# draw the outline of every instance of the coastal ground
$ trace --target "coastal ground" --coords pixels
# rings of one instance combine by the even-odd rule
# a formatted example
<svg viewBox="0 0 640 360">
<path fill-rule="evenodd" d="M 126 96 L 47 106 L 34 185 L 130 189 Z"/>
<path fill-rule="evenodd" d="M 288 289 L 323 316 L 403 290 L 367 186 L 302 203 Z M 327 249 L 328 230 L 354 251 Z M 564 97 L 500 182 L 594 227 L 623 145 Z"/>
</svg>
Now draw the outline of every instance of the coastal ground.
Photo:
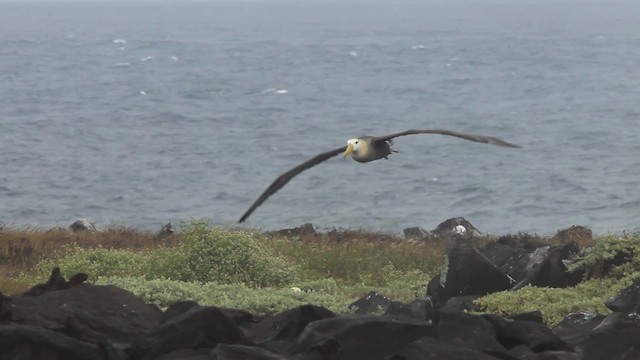
<svg viewBox="0 0 640 360">
<path fill-rule="evenodd" d="M 53 267 L 59 266 L 67 278 L 78 272 L 88 273 L 90 283 L 118 285 L 161 307 L 165 307 L 178 300 L 194 300 L 201 304 L 247 310 L 255 314 L 273 314 L 299 305 L 308 304 L 323 306 L 337 313 L 350 313 L 349 305 L 369 291 L 377 291 L 394 300 L 409 301 L 425 296 L 427 282 L 441 270 L 446 246 L 443 240 L 435 238 L 407 239 L 388 234 L 357 230 L 338 230 L 326 232 L 273 233 L 212 227 L 204 222 L 195 221 L 180 226 L 176 232 L 160 236 L 154 232 L 114 226 L 98 231 L 72 231 L 68 229 L 7 228 L 0 230 L 0 292 L 6 295 L 20 294 L 35 284 L 45 282 Z M 525 287 L 517 291 L 501 292 L 480 298 L 475 302 L 486 312 L 504 315 L 539 309 L 548 325 L 555 324 L 571 311 L 590 311 L 605 314 L 611 312 L 604 305 L 604 301 L 630 284 L 640 274 L 638 262 L 633 255 L 640 250 L 640 234 L 607 234 L 579 240 L 580 253 L 575 256 L 576 263 L 588 270 L 584 281 L 575 287 L 565 289 Z M 629 259 L 603 276 L 602 266 L 621 252 L 629 254 Z M 498 239 L 498 235 L 481 235 L 472 240 L 479 246 Z M 546 242 L 558 241 L 553 237 L 542 238 Z"/>
</svg>

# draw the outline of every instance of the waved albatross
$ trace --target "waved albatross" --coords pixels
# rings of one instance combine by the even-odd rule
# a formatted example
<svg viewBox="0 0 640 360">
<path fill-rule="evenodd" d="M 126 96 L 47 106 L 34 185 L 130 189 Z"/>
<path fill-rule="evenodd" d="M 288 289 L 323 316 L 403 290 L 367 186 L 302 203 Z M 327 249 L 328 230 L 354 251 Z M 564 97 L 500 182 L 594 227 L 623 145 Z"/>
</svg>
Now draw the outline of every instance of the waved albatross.
<svg viewBox="0 0 640 360">
<path fill-rule="evenodd" d="M 348 140 L 347 145 L 325 152 L 319 154 L 303 163 L 280 175 L 260 196 L 241 217 L 238 222 L 240 223 L 246 220 L 266 199 L 284 186 L 294 177 L 300 173 L 330 158 L 342 153 L 345 159 L 350 154 L 354 160 L 364 163 L 380 159 L 385 158 L 393 152 L 395 152 L 391 147 L 393 143 L 392 139 L 396 137 L 417 134 L 437 134 L 453 136 L 472 141 L 491 144 L 508 147 L 520 147 L 515 145 L 494 137 L 470 134 L 438 129 L 432 130 L 409 130 L 382 136 L 363 136 Z"/>
</svg>

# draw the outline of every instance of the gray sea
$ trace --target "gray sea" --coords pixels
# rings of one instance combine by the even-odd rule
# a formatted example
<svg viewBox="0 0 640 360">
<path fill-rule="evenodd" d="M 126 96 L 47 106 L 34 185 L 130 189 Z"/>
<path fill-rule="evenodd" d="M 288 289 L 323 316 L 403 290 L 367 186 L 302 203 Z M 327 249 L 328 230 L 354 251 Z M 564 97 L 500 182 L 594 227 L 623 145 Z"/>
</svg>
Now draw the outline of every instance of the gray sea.
<svg viewBox="0 0 640 360">
<path fill-rule="evenodd" d="M 193 2 L 0 2 L 0 223 L 9 226 L 63 227 L 82 217 L 102 226 L 118 225 L 155 230 L 168 221 L 177 224 L 195 218 L 230 227 L 278 175 L 316 154 L 347 144 L 345 140 L 362 135 L 378 135 L 410 129 L 441 128 L 496 136 L 523 146 L 519 149 L 502 148 L 438 135 L 415 135 L 396 139 L 397 152 L 388 159 L 362 164 L 338 156 L 299 175 L 261 206 L 243 226 L 267 230 L 313 223 L 321 228 L 342 227 L 398 232 L 411 225 L 431 229 L 448 217 L 463 216 L 482 231 L 501 233 L 523 231 L 551 234 L 561 228 L 580 223 L 602 233 L 640 230 L 640 1 L 459 0 L 455 1 L 303 1 L 253 0 Z"/>
</svg>

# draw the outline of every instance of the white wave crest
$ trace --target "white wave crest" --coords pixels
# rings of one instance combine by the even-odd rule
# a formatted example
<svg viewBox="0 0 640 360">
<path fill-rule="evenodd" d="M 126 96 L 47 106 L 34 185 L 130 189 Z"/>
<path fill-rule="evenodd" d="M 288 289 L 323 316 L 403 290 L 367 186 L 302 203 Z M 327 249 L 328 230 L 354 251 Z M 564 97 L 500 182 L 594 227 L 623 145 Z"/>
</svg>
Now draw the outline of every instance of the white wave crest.
<svg viewBox="0 0 640 360">
<path fill-rule="evenodd" d="M 273 88 L 269 88 L 262 91 L 261 90 L 261 94 L 273 93 L 278 94 L 287 94 L 289 90 L 285 89 L 279 89 Z"/>
</svg>

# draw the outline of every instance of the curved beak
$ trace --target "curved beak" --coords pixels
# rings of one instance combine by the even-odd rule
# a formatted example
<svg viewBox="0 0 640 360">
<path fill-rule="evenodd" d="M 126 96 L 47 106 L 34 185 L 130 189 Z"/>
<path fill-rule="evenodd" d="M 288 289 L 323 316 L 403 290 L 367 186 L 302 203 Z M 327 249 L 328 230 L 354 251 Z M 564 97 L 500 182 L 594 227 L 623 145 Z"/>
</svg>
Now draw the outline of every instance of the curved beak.
<svg viewBox="0 0 640 360">
<path fill-rule="evenodd" d="M 349 143 L 346 150 L 343 154 L 344 158 L 348 157 L 353 151 L 353 144 Z"/>
</svg>

